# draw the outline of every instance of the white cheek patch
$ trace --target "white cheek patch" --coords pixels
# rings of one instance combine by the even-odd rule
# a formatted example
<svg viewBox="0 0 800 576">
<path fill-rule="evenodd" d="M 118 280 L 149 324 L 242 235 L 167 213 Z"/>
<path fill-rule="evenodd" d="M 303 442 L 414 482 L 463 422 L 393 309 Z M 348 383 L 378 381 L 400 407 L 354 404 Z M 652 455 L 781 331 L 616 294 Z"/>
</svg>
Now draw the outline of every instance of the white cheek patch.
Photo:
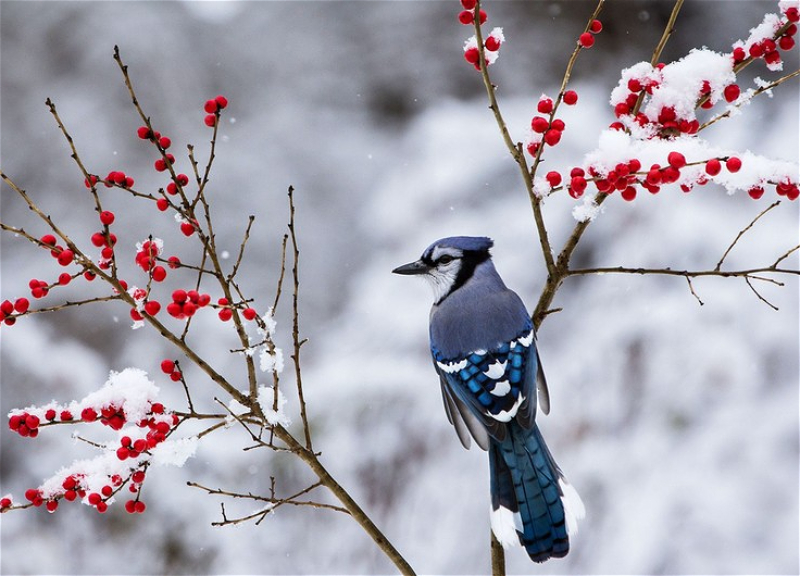
<svg viewBox="0 0 800 576">
<path fill-rule="evenodd" d="M 456 373 L 462 370 L 466 367 L 468 363 L 466 359 L 464 359 L 458 362 L 441 362 L 437 361 L 437 365 L 440 369 L 446 373 L 451 374 Z"/>
<path fill-rule="evenodd" d="M 429 282 L 433 289 L 434 293 L 434 301 L 438 303 L 441 299 L 449 293 L 456 280 L 460 267 L 460 260 L 454 260 L 452 263 L 432 269 L 425 277 Z"/>
</svg>

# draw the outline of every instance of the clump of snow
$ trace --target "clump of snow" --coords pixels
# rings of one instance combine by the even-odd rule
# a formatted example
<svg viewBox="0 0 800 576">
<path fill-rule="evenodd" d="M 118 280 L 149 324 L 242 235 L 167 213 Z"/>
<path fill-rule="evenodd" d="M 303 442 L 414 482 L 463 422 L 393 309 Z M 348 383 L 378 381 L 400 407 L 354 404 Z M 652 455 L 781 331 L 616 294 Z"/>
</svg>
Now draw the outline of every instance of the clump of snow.
<svg viewBox="0 0 800 576">
<path fill-rule="evenodd" d="M 152 454 L 152 462 L 155 464 L 182 467 L 188 459 L 195 455 L 199 442 L 198 437 L 186 437 L 188 438 L 168 439 L 161 443 L 151 450 Z"/>
<path fill-rule="evenodd" d="M 267 421 L 271 425 L 279 425 L 285 427 L 291 425 L 291 420 L 288 415 L 284 412 L 284 407 L 287 402 L 286 398 L 280 390 L 270 386 L 261 385 L 258 390 L 258 401 Z"/>
<path fill-rule="evenodd" d="M 259 353 L 259 366 L 262 372 L 273 373 L 281 374 L 284 368 L 284 362 L 282 349 L 275 347 L 271 351 L 266 348 L 262 349 Z"/>
</svg>

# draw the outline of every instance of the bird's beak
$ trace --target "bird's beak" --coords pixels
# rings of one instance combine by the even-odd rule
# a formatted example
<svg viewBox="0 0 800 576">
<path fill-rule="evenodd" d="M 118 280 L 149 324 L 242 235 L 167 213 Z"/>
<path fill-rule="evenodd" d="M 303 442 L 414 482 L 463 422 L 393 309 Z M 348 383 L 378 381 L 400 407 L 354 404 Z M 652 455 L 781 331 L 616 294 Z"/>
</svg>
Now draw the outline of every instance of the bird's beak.
<svg viewBox="0 0 800 576">
<path fill-rule="evenodd" d="M 425 274 L 429 271 L 429 267 L 421 260 L 417 261 L 400 266 L 392 270 L 392 273 L 404 275 L 414 275 Z"/>
</svg>

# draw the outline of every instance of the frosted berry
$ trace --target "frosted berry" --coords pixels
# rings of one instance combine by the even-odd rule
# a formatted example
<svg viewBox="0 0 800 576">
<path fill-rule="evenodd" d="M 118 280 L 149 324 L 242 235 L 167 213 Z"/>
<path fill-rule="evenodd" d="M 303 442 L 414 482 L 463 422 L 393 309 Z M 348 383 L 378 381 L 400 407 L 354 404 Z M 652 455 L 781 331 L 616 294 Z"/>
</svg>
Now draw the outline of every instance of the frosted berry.
<svg viewBox="0 0 800 576">
<path fill-rule="evenodd" d="M 579 40 L 579 44 L 584 48 L 590 48 L 594 45 L 595 41 L 594 37 L 590 32 L 585 32 L 580 35 Z"/>
<path fill-rule="evenodd" d="M 553 109 L 553 100 L 547 97 L 542 97 L 539 101 L 537 105 L 537 109 L 539 113 L 546 114 L 550 114 Z"/>
<path fill-rule="evenodd" d="M 567 90 L 563 96 L 563 102 L 567 105 L 573 105 L 577 102 L 578 98 L 577 93 L 573 90 Z"/>
<path fill-rule="evenodd" d="M 473 46 L 469 48 L 464 51 L 464 57 L 470 64 L 477 65 L 479 60 L 480 56 L 478 48 Z"/>
<path fill-rule="evenodd" d="M 489 36 L 485 42 L 485 48 L 489 51 L 495 52 L 499 49 L 501 45 L 501 41 L 497 37 L 493 36 Z"/>
<path fill-rule="evenodd" d="M 756 186 L 749 188 L 748 193 L 750 197 L 756 200 L 761 198 L 765 192 L 763 187 L 759 186 Z"/>
<path fill-rule="evenodd" d="M 87 407 L 82 410 L 81 415 L 81 419 L 86 422 L 92 422 L 96 420 L 98 416 L 96 411 L 92 407 Z"/>
</svg>

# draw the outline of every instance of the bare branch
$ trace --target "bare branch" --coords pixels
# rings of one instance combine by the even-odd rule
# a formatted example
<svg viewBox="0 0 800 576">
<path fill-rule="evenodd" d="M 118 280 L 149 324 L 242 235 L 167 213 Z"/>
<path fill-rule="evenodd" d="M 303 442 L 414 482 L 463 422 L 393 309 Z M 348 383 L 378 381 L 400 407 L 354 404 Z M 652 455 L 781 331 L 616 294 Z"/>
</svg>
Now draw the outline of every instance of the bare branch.
<svg viewBox="0 0 800 576">
<path fill-rule="evenodd" d="M 753 226 L 760 218 L 780 204 L 780 201 L 776 201 L 757 215 L 747 226 L 738 233 L 736 237 L 721 257 L 714 269 L 715 271 L 719 271 L 725 259 L 743 235 L 750 230 Z"/>
</svg>

